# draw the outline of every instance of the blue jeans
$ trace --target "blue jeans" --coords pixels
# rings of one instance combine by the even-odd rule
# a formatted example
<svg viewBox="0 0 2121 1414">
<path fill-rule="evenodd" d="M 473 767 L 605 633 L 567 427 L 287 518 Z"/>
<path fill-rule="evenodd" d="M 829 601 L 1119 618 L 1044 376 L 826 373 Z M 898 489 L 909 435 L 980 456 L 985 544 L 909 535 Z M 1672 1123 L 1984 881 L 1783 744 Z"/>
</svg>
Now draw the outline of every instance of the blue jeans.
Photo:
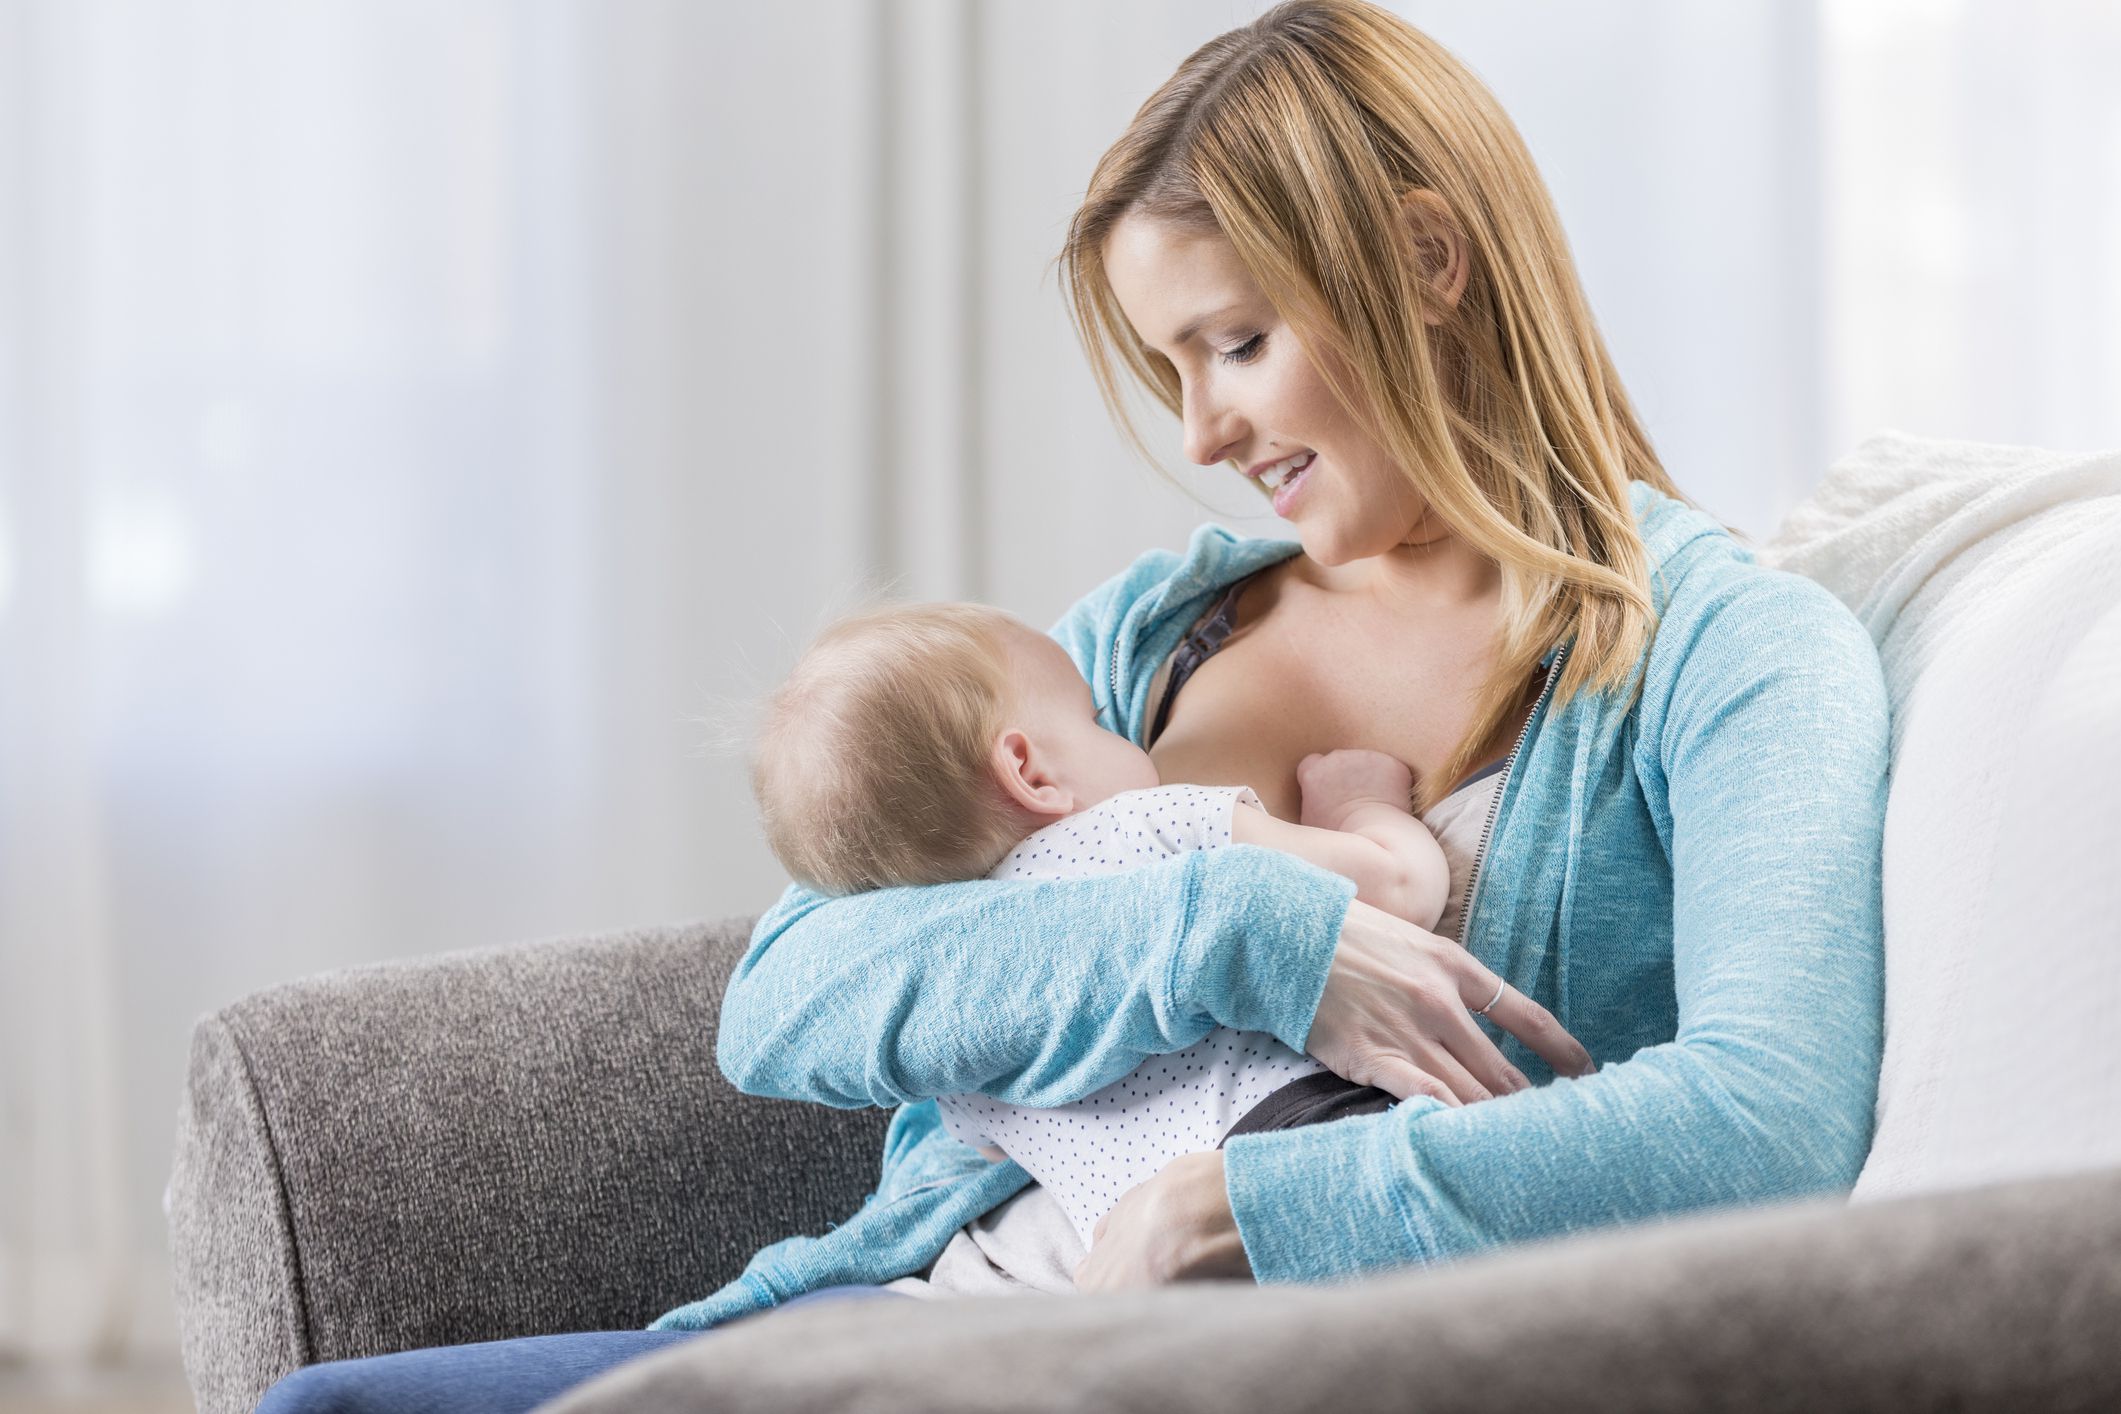
<svg viewBox="0 0 2121 1414">
<path fill-rule="evenodd" d="M 624 1362 L 709 1332 L 622 1330 L 550 1335 L 417 1350 L 313 1365 L 294 1372 L 274 1384 L 257 1407 L 256 1414 L 366 1414 L 388 1410 L 395 1414 L 521 1414 Z M 778 1310 L 816 1302 L 879 1298 L 911 1299 L 875 1286 L 840 1286 L 808 1293 L 784 1303 Z"/>
</svg>

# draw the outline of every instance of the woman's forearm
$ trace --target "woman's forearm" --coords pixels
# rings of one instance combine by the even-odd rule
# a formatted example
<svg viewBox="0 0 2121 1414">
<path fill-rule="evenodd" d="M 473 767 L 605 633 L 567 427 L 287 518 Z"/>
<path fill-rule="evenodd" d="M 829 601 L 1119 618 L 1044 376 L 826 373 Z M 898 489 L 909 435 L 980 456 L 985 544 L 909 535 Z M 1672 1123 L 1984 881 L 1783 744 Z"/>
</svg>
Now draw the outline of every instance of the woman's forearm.
<svg viewBox="0 0 2121 1414">
<path fill-rule="evenodd" d="M 1762 1085 L 1747 1059 L 1707 1042 L 1656 1047 L 1591 1076 L 1455 1109 L 1417 1098 L 1384 1113 L 1303 1129 L 1237 1137 L 1225 1147 L 1227 1193 L 1252 1266 L 1260 1281 L 1318 1281 L 1445 1260 L 1519 1242 L 1712 1207 L 1744 1205 L 1839 1190 L 1852 1184 L 1868 1146 L 1874 1084 L 1860 1054 L 1829 1070 L 1789 1074 L 1790 1085 Z"/>
<path fill-rule="evenodd" d="M 1073 1103 L 1128 1073 L 1149 1056 L 1183 1049 L 1218 1025 L 1269 1032 L 1296 1049 L 1303 1047 L 1353 890 L 1345 879 L 1272 850 L 1236 847 L 1191 853 L 1123 873 L 1068 880 L 987 881 L 881 890 L 836 899 L 794 887 L 762 917 L 723 998 L 717 1057 L 729 1079 L 748 1092 L 850 1107 L 894 1105 L 951 1093 L 976 1092 L 1030 1107 Z"/>
</svg>

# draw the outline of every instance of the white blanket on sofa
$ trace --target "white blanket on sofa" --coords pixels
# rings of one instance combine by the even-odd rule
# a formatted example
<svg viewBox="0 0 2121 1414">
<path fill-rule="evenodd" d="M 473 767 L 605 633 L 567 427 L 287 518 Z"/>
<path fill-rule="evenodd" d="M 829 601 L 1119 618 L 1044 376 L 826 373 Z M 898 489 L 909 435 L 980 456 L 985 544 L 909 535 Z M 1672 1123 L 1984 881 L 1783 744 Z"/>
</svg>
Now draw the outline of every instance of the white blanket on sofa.
<svg viewBox="0 0 2121 1414">
<path fill-rule="evenodd" d="M 1846 601 L 1878 641 L 1893 708 L 1893 776 L 1883 843 L 1888 1032 L 1873 1150 L 1855 1191 L 1857 1200 L 2121 1163 L 2121 1051 L 2112 1040 L 2121 1009 L 2121 454 L 2076 454 L 1923 439 L 1883 432 L 1842 460 L 1760 553 L 1761 562 L 1813 577 Z"/>
</svg>

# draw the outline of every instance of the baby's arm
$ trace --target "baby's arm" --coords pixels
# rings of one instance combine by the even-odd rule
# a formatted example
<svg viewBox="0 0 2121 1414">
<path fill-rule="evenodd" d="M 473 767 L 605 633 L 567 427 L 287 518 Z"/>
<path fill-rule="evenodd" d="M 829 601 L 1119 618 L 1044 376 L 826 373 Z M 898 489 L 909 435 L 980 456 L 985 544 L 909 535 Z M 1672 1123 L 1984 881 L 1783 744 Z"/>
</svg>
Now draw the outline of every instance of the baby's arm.
<svg viewBox="0 0 2121 1414">
<path fill-rule="evenodd" d="M 1441 918 L 1449 892 L 1448 865 L 1432 832 L 1407 808 L 1414 782 L 1410 768 L 1387 754 L 1365 750 L 1341 750 L 1304 758 L 1297 770 L 1302 793 L 1302 821 L 1295 825 L 1249 807 L 1233 811 L 1232 842 L 1276 848 L 1343 875 L 1358 884 L 1357 899 L 1431 930 Z"/>
</svg>

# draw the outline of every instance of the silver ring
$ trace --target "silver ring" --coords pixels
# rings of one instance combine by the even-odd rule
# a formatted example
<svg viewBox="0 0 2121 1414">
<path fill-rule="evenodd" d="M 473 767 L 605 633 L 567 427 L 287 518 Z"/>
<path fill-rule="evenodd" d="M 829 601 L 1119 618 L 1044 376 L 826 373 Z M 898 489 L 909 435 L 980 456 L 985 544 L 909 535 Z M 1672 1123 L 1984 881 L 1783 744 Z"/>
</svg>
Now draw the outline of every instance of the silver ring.
<svg viewBox="0 0 2121 1414">
<path fill-rule="evenodd" d="M 1474 1011 L 1473 1015 L 1486 1016 L 1491 1008 L 1501 1000 L 1504 993 L 1507 989 L 1507 982 L 1499 980 L 1498 991 L 1488 1004 Z"/>
</svg>

